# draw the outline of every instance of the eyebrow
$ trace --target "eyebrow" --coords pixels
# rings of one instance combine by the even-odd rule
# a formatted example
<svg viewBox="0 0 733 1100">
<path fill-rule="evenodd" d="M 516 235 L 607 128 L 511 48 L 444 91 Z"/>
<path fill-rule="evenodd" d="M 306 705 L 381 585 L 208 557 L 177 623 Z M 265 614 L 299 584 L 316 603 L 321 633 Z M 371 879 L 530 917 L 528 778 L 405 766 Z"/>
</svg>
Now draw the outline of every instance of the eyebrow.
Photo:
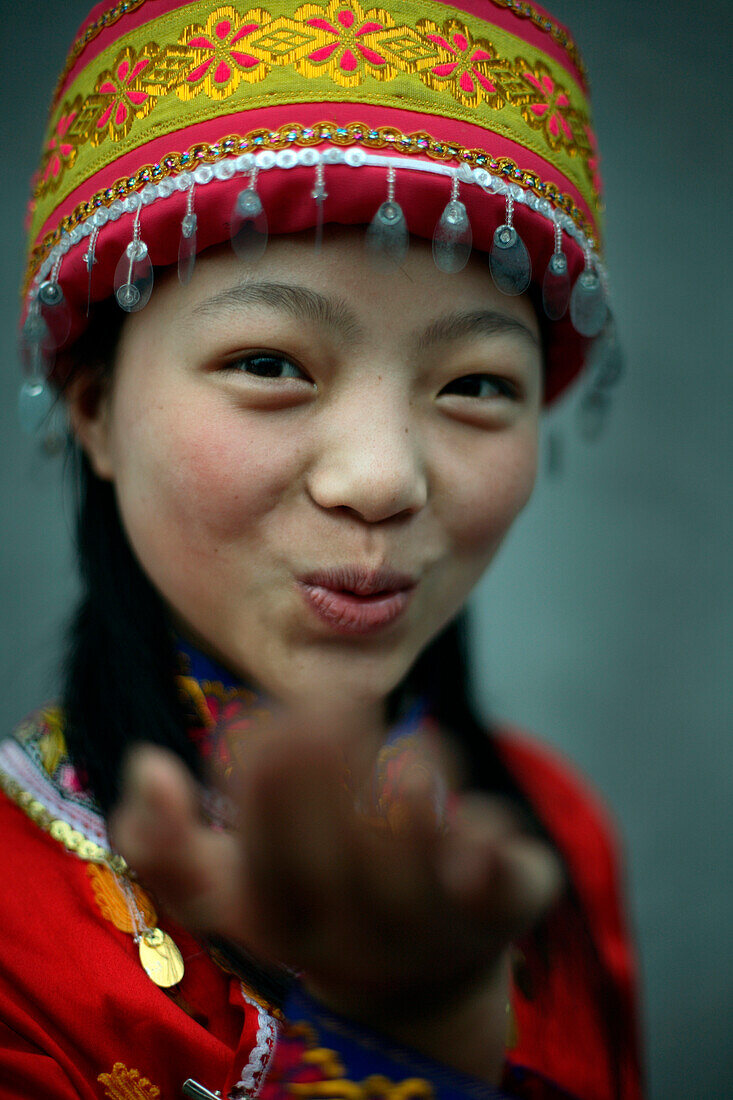
<svg viewBox="0 0 733 1100">
<path fill-rule="evenodd" d="M 298 321 L 307 321 L 335 331 L 345 340 L 358 340 L 365 333 L 356 316 L 341 299 L 328 297 L 310 288 L 297 284 L 270 282 L 245 282 L 226 289 L 199 303 L 189 314 L 189 318 L 215 316 L 224 313 L 235 313 L 243 307 L 254 305 L 263 305 L 288 314 Z"/>
<path fill-rule="evenodd" d="M 244 282 L 225 289 L 200 303 L 191 310 L 187 323 L 196 318 L 236 312 L 242 308 L 252 305 L 263 305 L 288 314 L 298 321 L 307 321 L 335 331 L 345 340 L 356 342 L 364 337 L 365 330 L 354 313 L 342 299 L 328 297 L 309 287 L 296 284 L 263 281 L 259 282 Z M 454 311 L 435 320 L 415 338 L 419 351 L 437 343 L 463 339 L 490 337 L 508 334 L 528 340 L 536 349 L 540 347 L 539 340 L 528 326 L 513 316 L 490 308 L 467 311 Z"/>
<path fill-rule="evenodd" d="M 442 316 L 428 326 L 418 338 L 418 348 L 423 349 L 433 344 L 474 337 L 490 337 L 507 334 L 517 336 L 530 341 L 534 348 L 540 348 L 539 340 L 533 331 L 519 319 L 499 311 L 487 309 L 469 311 L 457 311 Z"/>
</svg>

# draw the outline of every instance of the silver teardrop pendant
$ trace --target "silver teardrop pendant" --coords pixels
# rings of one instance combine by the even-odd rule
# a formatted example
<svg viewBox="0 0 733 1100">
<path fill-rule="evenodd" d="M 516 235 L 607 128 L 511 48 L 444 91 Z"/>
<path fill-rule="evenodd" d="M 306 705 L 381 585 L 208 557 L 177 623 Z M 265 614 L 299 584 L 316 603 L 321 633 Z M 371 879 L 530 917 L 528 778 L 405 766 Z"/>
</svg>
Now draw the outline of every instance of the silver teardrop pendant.
<svg viewBox="0 0 733 1100">
<path fill-rule="evenodd" d="M 178 263 L 178 277 L 181 285 L 187 285 L 190 281 L 194 270 L 197 252 L 197 214 L 188 212 L 182 219 L 181 228 L 181 234 L 179 242 Z"/>
<path fill-rule="evenodd" d="M 526 246 L 513 226 L 506 223 L 495 229 L 489 260 L 491 275 L 496 286 L 502 293 L 512 296 L 520 295 L 528 288 L 531 278 L 531 261 Z"/>
<path fill-rule="evenodd" d="M 42 376 L 27 378 L 22 384 L 19 392 L 18 403 L 18 415 L 21 428 L 26 435 L 35 436 L 41 429 L 47 421 L 54 407 L 54 396 L 51 388 Z"/>
<path fill-rule="evenodd" d="M 577 278 L 570 297 L 570 316 L 574 327 L 578 333 L 589 338 L 597 335 L 604 327 L 608 312 L 605 296 L 600 278 L 591 268 L 586 267 Z"/>
<path fill-rule="evenodd" d="M 250 263 L 257 261 L 263 255 L 266 248 L 268 236 L 268 223 L 262 202 L 252 181 L 249 186 L 238 194 L 231 217 L 231 242 L 234 250 L 241 260 Z"/>
<path fill-rule="evenodd" d="M 367 230 L 366 241 L 367 250 L 372 261 L 377 268 L 382 269 L 399 266 L 405 259 L 409 245 L 409 233 L 402 207 L 395 201 L 389 199 L 380 205 Z"/>
<path fill-rule="evenodd" d="M 39 308 L 47 329 L 44 341 L 48 347 L 55 349 L 62 347 L 67 341 L 71 327 L 71 312 L 59 282 L 52 278 L 43 282 L 39 288 L 38 295 Z"/>
<path fill-rule="evenodd" d="M 542 293 L 543 308 L 546 315 L 550 320 L 560 320 L 567 310 L 570 298 L 570 281 L 567 258 L 561 250 L 553 253 L 548 263 L 543 280 Z"/>
<path fill-rule="evenodd" d="M 457 273 L 465 267 L 471 254 L 472 242 L 472 231 L 465 205 L 456 198 L 452 198 L 445 207 L 436 225 L 432 241 L 432 247 L 434 262 L 439 269 L 447 273 Z"/>
<path fill-rule="evenodd" d="M 144 308 L 151 296 L 154 278 L 152 264 L 146 243 L 138 238 L 134 238 L 127 246 L 117 264 L 114 279 L 115 296 L 118 304 L 125 312 L 136 312 Z"/>
</svg>

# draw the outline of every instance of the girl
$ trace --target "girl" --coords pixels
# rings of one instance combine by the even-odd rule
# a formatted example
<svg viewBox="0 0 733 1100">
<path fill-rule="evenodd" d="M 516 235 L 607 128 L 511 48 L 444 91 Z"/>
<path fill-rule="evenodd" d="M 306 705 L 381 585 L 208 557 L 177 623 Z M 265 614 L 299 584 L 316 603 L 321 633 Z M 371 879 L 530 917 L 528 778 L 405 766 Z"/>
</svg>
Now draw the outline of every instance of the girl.
<svg viewBox="0 0 733 1100">
<path fill-rule="evenodd" d="M 51 386 L 64 396 L 80 463 L 79 553 L 85 592 L 70 634 L 62 706 L 34 716 L 1 747 L 6 878 L 21 887 L 3 900 L 1 1080 L 8 1096 L 485 1095 L 599 1098 L 640 1096 L 630 967 L 608 826 L 583 785 L 535 743 L 480 728 L 468 701 L 459 612 L 533 490 L 540 409 L 571 381 L 607 320 L 598 226 L 598 184 L 582 62 L 567 32 L 536 8 L 472 0 L 363 7 L 354 0 L 251 6 L 140 0 L 94 9 L 73 45 L 53 103 L 48 139 L 34 187 L 22 344 L 26 375 L 20 402 L 27 423 L 43 420 Z"/>
</svg>

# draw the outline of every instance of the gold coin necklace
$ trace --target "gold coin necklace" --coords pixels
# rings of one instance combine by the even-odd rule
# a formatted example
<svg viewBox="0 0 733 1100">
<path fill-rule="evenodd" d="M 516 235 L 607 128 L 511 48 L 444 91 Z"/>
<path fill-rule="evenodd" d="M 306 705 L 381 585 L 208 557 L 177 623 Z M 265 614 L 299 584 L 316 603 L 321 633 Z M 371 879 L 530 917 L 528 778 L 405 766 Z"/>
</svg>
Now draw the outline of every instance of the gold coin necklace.
<svg viewBox="0 0 733 1100">
<path fill-rule="evenodd" d="M 180 951 L 170 935 L 159 927 L 150 927 L 137 903 L 137 899 L 130 883 L 120 875 L 114 875 L 125 898 L 129 911 L 133 927 L 133 938 L 138 947 L 140 961 L 144 969 L 153 982 L 161 988 L 168 988 L 179 983 L 184 975 L 184 962 Z"/>
</svg>

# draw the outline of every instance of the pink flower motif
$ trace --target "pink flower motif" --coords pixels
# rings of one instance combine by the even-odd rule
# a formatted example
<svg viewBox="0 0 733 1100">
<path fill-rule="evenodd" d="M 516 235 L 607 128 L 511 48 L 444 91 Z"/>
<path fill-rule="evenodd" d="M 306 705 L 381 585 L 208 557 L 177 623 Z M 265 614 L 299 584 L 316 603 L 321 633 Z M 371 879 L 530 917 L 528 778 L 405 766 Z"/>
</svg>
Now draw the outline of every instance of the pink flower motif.
<svg viewBox="0 0 733 1100">
<path fill-rule="evenodd" d="M 307 26 L 319 31 L 325 42 L 307 55 L 307 61 L 316 66 L 326 66 L 333 77 L 347 86 L 358 82 L 365 64 L 377 70 L 376 75 L 387 75 L 389 71 L 389 60 L 365 41 L 367 36 L 386 29 L 384 23 L 370 18 L 355 0 L 348 4 L 331 1 L 324 17 L 314 17 L 305 20 Z"/>
<path fill-rule="evenodd" d="M 58 121 L 53 135 L 47 144 L 44 158 L 45 162 L 45 169 L 42 173 L 42 180 L 44 184 L 59 178 L 65 168 L 72 166 L 76 157 L 76 146 L 70 142 L 64 139 L 79 111 L 80 101 L 77 99 L 73 106 L 66 114 L 62 114 Z"/>
<path fill-rule="evenodd" d="M 540 98 L 528 103 L 523 112 L 526 119 L 531 124 L 545 130 L 551 145 L 556 145 L 564 141 L 572 145 L 575 141 L 575 136 L 572 128 L 564 113 L 570 106 L 570 100 L 563 87 L 556 83 L 550 73 L 542 65 L 538 65 L 534 72 L 526 71 L 522 74 L 526 82 L 534 88 Z"/>
<path fill-rule="evenodd" d="M 62 764 L 56 776 L 56 780 L 65 792 L 73 794 L 78 794 L 83 792 L 85 788 L 80 775 L 76 768 L 70 764 Z"/>
<path fill-rule="evenodd" d="M 491 96 L 496 95 L 498 90 L 496 86 L 482 69 L 482 63 L 493 61 L 493 55 L 487 48 L 472 41 L 466 28 L 459 30 L 454 29 L 445 35 L 436 33 L 427 34 L 427 38 L 455 59 L 443 62 L 432 67 L 430 71 L 433 75 L 444 80 L 451 79 L 464 95 L 478 99 L 482 93 Z"/>
<path fill-rule="evenodd" d="M 97 121 L 98 128 L 103 128 L 114 112 L 114 126 L 119 127 L 123 126 L 128 119 L 131 109 L 144 103 L 148 97 L 147 93 L 128 87 L 149 63 L 149 59 L 144 59 L 131 68 L 128 61 L 124 61 L 119 67 L 116 74 L 119 83 L 109 80 L 102 83 L 98 89 L 100 93 L 113 97 L 112 101 Z"/>
<path fill-rule="evenodd" d="M 151 63 L 151 48 L 146 46 L 138 55 L 129 46 L 121 51 L 112 68 L 101 75 L 95 89 L 103 108 L 95 123 L 95 139 L 98 145 L 107 135 L 116 140 L 127 135 L 137 115 L 148 115 L 156 100 L 142 85 L 140 78 Z"/>
<path fill-rule="evenodd" d="M 591 177 L 591 182 L 596 193 L 600 194 L 603 189 L 603 184 L 599 169 L 600 163 L 600 157 L 597 140 L 591 127 L 586 125 L 584 128 L 588 141 L 590 147 L 591 153 L 586 162 L 586 166 Z"/>
<path fill-rule="evenodd" d="M 231 696 L 225 691 L 223 698 L 204 685 L 204 697 L 209 719 L 202 725 L 197 724 L 189 729 L 189 736 L 196 745 L 202 757 L 226 774 L 237 760 L 239 752 L 256 724 L 269 717 L 269 713 L 258 705 L 257 695 L 245 689 L 237 689 Z"/>
<path fill-rule="evenodd" d="M 185 44 L 195 51 L 198 64 L 187 75 L 187 84 L 194 85 L 205 79 L 211 94 L 221 93 L 230 94 L 238 83 L 239 74 L 256 68 L 262 64 L 262 60 L 243 49 L 243 40 L 261 27 L 259 23 L 249 22 L 238 27 L 233 10 L 230 15 L 227 8 L 226 16 L 213 16 L 200 32 L 186 38 Z"/>
</svg>

